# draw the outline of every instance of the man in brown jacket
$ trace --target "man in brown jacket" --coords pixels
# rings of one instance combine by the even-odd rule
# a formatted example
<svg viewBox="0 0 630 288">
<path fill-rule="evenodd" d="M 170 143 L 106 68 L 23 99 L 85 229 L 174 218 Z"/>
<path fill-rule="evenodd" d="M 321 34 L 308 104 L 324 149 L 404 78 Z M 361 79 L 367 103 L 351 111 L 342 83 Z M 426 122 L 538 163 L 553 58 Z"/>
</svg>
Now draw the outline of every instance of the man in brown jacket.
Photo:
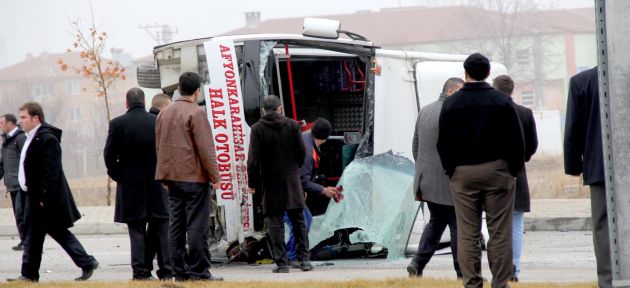
<svg viewBox="0 0 630 288">
<path fill-rule="evenodd" d="M 200 77 L 196 73 L 186 72 L 180 76 L 178 89 L 181 96 L 173 103 L 159 113 L 156 128 L 157 160 L 156 179 L 168 186 L 169 208 L 170 215 L 169 242 L 174 276 L 176 281 L 195 280 L 219 281 L 224 279 L 212 276 L 210 272 L 210 256 L 208 244 L 209 214 L 210 215 L 209 183 L 218 183 L 219 178 L 212 132 L 204 110 L 195 103 L 200 95 Z M 186 251 L 186 241 L 188 241 L 189 251 Z"/>
</svg>

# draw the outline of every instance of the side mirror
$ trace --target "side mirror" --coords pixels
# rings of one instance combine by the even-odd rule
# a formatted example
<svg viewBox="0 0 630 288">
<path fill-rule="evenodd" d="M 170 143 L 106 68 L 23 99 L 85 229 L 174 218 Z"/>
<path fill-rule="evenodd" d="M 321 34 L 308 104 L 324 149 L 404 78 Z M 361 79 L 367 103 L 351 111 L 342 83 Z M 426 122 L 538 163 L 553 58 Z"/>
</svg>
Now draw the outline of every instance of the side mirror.
<svg viewBox="0 0 630 288">
<path fill-rule="evenodd" d="M 302 36 L 321 38 L 330 39 L 339 39 L 340 21 L 327 19 L 315 18 L 305 18 L 304 20 Z"/>
</svg>

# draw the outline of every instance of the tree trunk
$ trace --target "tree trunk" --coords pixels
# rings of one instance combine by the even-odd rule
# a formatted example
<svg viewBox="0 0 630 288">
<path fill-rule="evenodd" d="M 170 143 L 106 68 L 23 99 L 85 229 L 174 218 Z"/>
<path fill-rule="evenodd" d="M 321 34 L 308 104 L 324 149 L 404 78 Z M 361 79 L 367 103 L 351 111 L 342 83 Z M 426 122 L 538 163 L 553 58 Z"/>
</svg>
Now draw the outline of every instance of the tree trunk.
<svg viewBox="0 0 630 288">
<path fill-rule="evenodd" d="M 112 204 L 112 189 L 111 184 L 112 180 L 108 175 L 107 180 L 107 191 L 106 200 L 107 206 L 111 206 Z M 108 125 L 110 121 L 111 122 L 110 110 L 108 100 L 107 89 L 104 84 L 103 87 L 104 97 L 106 112 Z"/>
</svg>

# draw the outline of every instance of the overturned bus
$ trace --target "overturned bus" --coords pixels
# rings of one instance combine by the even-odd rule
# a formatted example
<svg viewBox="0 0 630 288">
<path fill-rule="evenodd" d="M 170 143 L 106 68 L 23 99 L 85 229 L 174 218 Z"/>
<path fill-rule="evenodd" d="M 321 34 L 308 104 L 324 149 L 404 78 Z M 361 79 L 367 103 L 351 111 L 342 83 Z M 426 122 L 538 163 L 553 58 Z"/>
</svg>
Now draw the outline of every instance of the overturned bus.
<svg viewBox="0 0 630 288">
<path fill-rule="evenodd" d="M 387 153 L 412 162 L 411 144 L 418 112 L 421 107 L 438 99 L 443 84 L 449 77 L 464 77 L 462 63 L 466 56 L 389 50 L 382 49 L 360 35 L 341 31 L 339 21 L 305 18 L 303 35 L 279 34 L 261 34 L 222 36 L 171 43 L 154 48 L 155 64 L 154 69 L 138 69 L 138 81 L 141 87 L 158 88 L 177 97 L 176 89 L 179 75 L 187 71 L 197 72 L 202 78 L 202 97 L 199 104 L 205 106 L 214 133 L 222 180 L 213 200 L 211 246 L 221 253 L 227 252 L 234 258 L 240 253 L 256 254 L 256 242 L 263 238 L 265 227 L 263 219 L 260 193 L 251 195 L 245 192 L 247 181 L 246 169 L 249 129 L 261 116 L 261 103 L 264 96 L 271 94 L 279 96 L 283 104 L 285 115 L 299 122 L 306 130 L 317 117 L 327 118 L 333 126 L 331 137 L 322 147 L 321 171 L 328 186 L 335 186 L 355 160 Z M 404 176 L 397 181 L 403 186 L 371 185 L 376 191 L 364 192 L 345 185 L 344 189 L 357 193 L 357 203 L 369 202 L 374 206 L 384 205 L 382 217 L 390 217 L 389 222 L 372 219 L 367 223 L 347 225 L 362 227 L 344 227 L 353 231 L 371 231 L 369 226 L 392 225 L 397 227 L 395 231 L 375 230 L 382 231 L 380 238 L 357 234 L 353 237 L 344 237 L 346 242 L 375 242 L 400 243 L 395 247 L 382 247 L 389 250 L 390 257 L 403 255 L 408 244 L 414 250 L 422 228 L 428 219 L 428 212 L 418 213 L 420 205 L 412 200 L 413 165 L 402 164 Z M 309 197 L 306 202 L 315 217 L 311 235 L 311 248 L 315 248 L 326 237 L 339 237 L 334 235 L 319 235 L 332 231 L 320 228 L 335 221 L 350 210 L 373 216 L 375 209 L 363 207 L 338 206 L 334 216 L 326 217 L 328 207 L 337 204 L 329 199 Z M 492 75 L 499 75 L 507 72 L 503 65 L 492 63 Z M 389 175 L 374 174 L 371 181 L 398 179 Z M 386 203 L 399 203 L 405 207 L 390 206 Z M 394 189 L 400 193 L 390 193 L 389 189 Z M 332 224 L 327 227 L 344 228 Z"/>
</svg>

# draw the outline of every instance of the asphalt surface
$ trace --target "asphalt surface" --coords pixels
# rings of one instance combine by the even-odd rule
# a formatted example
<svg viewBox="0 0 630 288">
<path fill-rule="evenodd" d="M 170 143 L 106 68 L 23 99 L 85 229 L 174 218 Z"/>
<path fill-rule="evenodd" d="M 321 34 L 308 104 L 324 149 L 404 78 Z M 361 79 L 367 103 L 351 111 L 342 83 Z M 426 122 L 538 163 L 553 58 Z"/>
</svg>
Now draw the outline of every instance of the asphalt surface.
<svg viewBox="0 0 630 288">
<path fill-rule="evenodd" d="M 525 233 L 522 263 L 521 282 L 596 282 L 595 262 L 592 245 L 592 235 L 588 231 L 552 232 L 539 231 Z M 232 263 L 227 265 L 215 264 L 211 270 L 213 274 L 224 277 L 226 281 L 249 281 L 253 280 L 274 281 L 312 280 L 319 281 L 338 281 L 358 279 L 383 279 L 403 277 L 407 276 L 405 268 L 411 258 L 390 261 L 383 259 L 361 259 L 314 262 L 315 270 L 308 272 L 293 270 L 288 274 L 271 274 L 272 265 L 251 265 L 240 263 Z M 78 237 L 88 251 L 96 257 L 101 265 L 94 275 L 93 280 L 108 281 L 128 281 L 131 277 L 129 240 L 125 234 L 119 235 L 83 235 Z M 41 282 L 56 281 L 68 281 L 78 276 L 81 272 L 53 239 L 47 238 L 45 244 L 41 272 Z M 0 284 L 8 277 L 19 276 L 22 253 L 11 250 L 17 241 L 12 237 L 1 237 L 0 242 Z M 435 255 L 424 271 L 424 277 L 455 279 L 455 274 L 452 268 L 451 254 Z M 483 269 L 484 278 L 491 278 L 484 252 Z"/>
</svg>

